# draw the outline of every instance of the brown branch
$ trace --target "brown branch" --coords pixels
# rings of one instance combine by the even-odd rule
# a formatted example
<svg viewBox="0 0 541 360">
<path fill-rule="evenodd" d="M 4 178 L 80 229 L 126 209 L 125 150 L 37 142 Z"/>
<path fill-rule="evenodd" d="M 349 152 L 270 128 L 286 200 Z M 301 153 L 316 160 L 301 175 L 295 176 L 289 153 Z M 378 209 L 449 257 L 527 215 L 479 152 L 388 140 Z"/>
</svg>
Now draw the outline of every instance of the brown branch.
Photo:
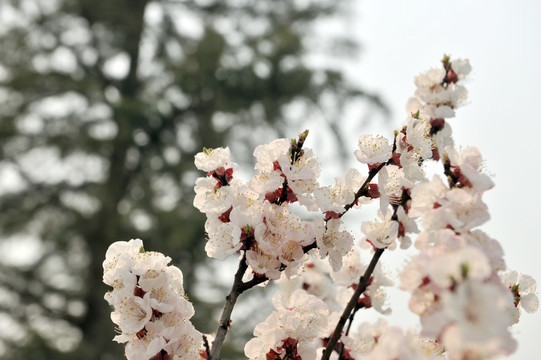
<svg viewBox="0 0 541 360">
<path fill-rule="evenodd" d="M 208 359 L 210 359 L 211 358 L 210 349 L 207 336 L 204 334 L 202 335 L 203 341 L 203 342 L 207 358 Z"/>
<path fill-rule="evenodd" d="M 360 197 L 368 195 L 368 188 L 371 181 L 385 165 L 389 164 L 387 163 L 382 163 L 376 168 L 371 169 L 367 178 L 359 189 L 355 195 L 354 200 L 350 203 L 344 206 L 345 211 L 338 216 L 341 217 L 350 209 L 355 205 Z"/>
<path fill-rule="evenodd" d="M 355 316 L 358 310 L 365 307 L 365 305 L 361 303 L 362 304 L 357 304 L 353 310 L 348 320 L 348 325 L 345 332 L 345 336 L 348 336 Z M 345 351 L 345 344 L 342 342 L 340 349 L 340 351 L 339 360 L 341 360 Z"/>
<path fill-rule="evenodd" d="M 341 336 L 342 331 L 353 309 L 357 306 L 358 300 L 362 293 L 366 290 L 368 282 L 376 266 L 378 261 L 385 249 L 377 249 L 374 254 L 370 263 L 363 276 L 360 278 L 359 283 L 342 314 L 329 341 L 321 359 L 322 360 L 329 360 L 331 354 Z"/>
<path fill-rule="evenodd" d="M 238 297 L 243 291 L 248 290 L 245 288 L 241 288 L 242 283 L 243 285 L 242 279 L 248 267 L 246 260 L 246 254 L 245 252 L 239 264 L 239 266 L 234 278 L 234 282 L 230 293 L 226 296 L 226 300 L 224 304 L 224 308 L 218 326 L 215 339 L 212 345 L 210 360 L 219 360 L 222 348 L 227 332 L 231 325 L 231 315 Z"/>
<path fill-rule="evenodd" d="M 212 345 L 212 349 L 210 353 L 209 360 L 220 360 L 220 353 L 228 330 L 231 325 L 231 315 L 236 302 L 239 296 L 244 292 L 270 279 L 266 276 L 256 276 L 247 282 L 243 282 L 242 279 L 248 267 L 246 260 L 246 252 L 239 263 L 239 267 L 235 275 L 234 280 L 230 294 L 226 298 L 223 311 L 220 320 L 215 339 Z M 305 246 L 303 249 L 305 253 L 317 247 L 316 243 Z M 285 270 L 286 266 L 281 266 L 280 271 Z"/>
<path fill-rule="evenodd" d="M 375 168 L 369 169 L 369 174 L 367 178 L 359 189 L 355 195 L 354 200 L 350 203 L 344 206 L 345 211 L 339 215 L 339 219 L 349 210 L 355 205 L 360 197 L 368 195 L 368 189 L 371 181 L 379 172 L 384 166 L 388 165 L 393 164 L 393 157 L 391 156 L 387 162 L 381 164 Z M 397 147 L 396 141 L 397 139 L 397 132 L 395 132 L 395 136 L 393 141 L 392 154 L 394 155 L 396 151 Z"/>
</svg>

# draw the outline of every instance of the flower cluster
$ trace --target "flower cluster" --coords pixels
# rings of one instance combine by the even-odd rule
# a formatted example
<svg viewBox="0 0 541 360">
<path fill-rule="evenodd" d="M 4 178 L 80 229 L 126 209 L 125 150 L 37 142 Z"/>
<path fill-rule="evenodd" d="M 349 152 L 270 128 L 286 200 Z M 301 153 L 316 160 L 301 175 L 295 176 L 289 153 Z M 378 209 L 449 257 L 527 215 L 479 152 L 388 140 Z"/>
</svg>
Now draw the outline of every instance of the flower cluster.
<svg viewBox="0 0 541 360">
<path fill-rule="evenodd" d="M 327 325 L 328 309 L 325 303 L 316 297 L 307 293 L 300 288 L 292 293 L 278 293 L 272 298 L 275 310 L 265 321 L 257 325 L 254 331 L 255 337 L 246 344 L 245 349 L 246 356 L 251 359 L 258 360 L 301 359 L 316 359 L 316 345 L 314 341 L 319 338 L 327 335 Z"/>
<path fill-rule="evenodd" d="M 360 278 L 365 272 L 368 266 L 361 257 L 361 250 L 356 246 L 343 257 L 343 265 L 337 272 L 327 263 L 310 254 L 301 272 L 289 279 L 282 278 L 277 282 L 282 292 L 289 293 L 301 289 L 325 302 L 333 316 L 339 316 L 351 297 Z M 359 308 L 372 308 L 382 314 L 387 315 L 392 312 L 387 303 L 387 295 L 385 288 L 395 284 L 379 263 L 374 270 L 366 290 L 358 301 Z"/>
<path fill-rule="evenodd" d="M 534 313 L 538 307 L 535 279 L 507 270 L 500 244 L 478 228 L 490 218 L 482 196 L 495 185 L 482 169 L 482 156 L 475 147 L 456 149 L 448 121 L 466 100 L 468 92 L 462 84 L 471 69 L 468 60 L 452 60 L 445 56 L 441 67 L 415 77 L 416 95 L 408 103 L 408 117 L 390 141 L 382 136 L 360 135 L 355 155 L 367 174 L 351 168 L 331 186 L 319 185 L 320 166 L 312 150 L 303 146 L 309 132 L 302 132 L 296 140 L 277 139 L 254 150 L 256 174 L 247 181 L 237 179 L 229 148 L 206 149 L 195 156 L 195 165 L 207 175 L 196 180 L 194 206 L 206 214 L 207 256 L 220 259 L 240 253 L 239 267 L 231 291 L 227 298 L 212 348 L 201 352 L 202 338 L 189 321 L 194 309 L 184 296 L 181 270 L 167 265 L 170 259 L 158 253 L 143 251 L 141 240 L 111 244 L 104 264 L 104 282 L 114 288 L 105 298 L 115 307 L 112 318 L 122 333 L 114 339 L 126 343 L 128 359 L 196 359 L 200 357 L 218 359 L 238 296 L 254 286 L 274 280 L 280 288 L 273 298 L 275 311 L 254 329 L 254 337 L 245 346 L 246 357 L 257 360 L 293 359 L 298 360 L 332 359 L 344 360 L 487 359 L 512 353 L 517 346 L 508 329 L 519 320 L 521 309 Z M 411 293 L 409 309 L 420 318 L 421 330 L 405 332 L 381 320 L 374 324 L 363 323 L 355 330 L 353 323 L 356 312 L 372 309 L 383 315 L 391 313 L 386 288 L 394 284 L 378 262 L 383 253 L 398 248 L 405 251 L 414 244 L 416 251 L 400 274 L 400 288 Z M 362 239 L 357 243 L 341 219 L 347 212 L 379 200 L 378 218 L 361 224 Z M 439 162 L 444 176 L 428 176 L 425 163 Z"/>
<path fill-rule="evenodd" d="M 450 128 L 444 119 L 454 116 L 454 110 L 465 100 L 466 92 L 459 80 L 465 77 L 470 70 L 468 63 L 460 60 L 452 62 L 445 58 L 443 71 L 432 70 L 416 78 L 417 90 L 415 99 L 410 102 L 410 106 L 416 106 L 417 117 L 423 118 L 432 125 L 431 132 L 435 137 L 434 154 L 442 158 L 447 186 L 438 175 L 412 189 L 410 216 L 422 219 L 423 232 L 418 236 L 415 245 L 420 251 L 405 268 L 401 275 L 401 288 L 411 291 L 410 310 L 420 316 L 423 336 L 438 340 L 445 350 L 449 359 L 485 359 L 514 352 L 516 345 L 509 332 L 509 328 L 518 316 L 516 308 L 524 295 L 527 311 L 534 311 L 537 307 L 537 297 L 531 292 L 536 283 L 529 277 L 525 277 L 525 283 L 522 288 L 515 273 L 506 284 L 498 274 L 505 270 L 502 247 L 477 227 L 489 220 L 488 208 L 482 200 L 483 192 L 493 187 L 493 182 L 481 169 L 482 159 L 478 150 L 471 147 L 458 151 L 453 148 Z"/>
<path fill-rule="evenodd" d="M 300 134 L 298 141 L 279 139 L 257 147 L 254 152 L 257 161 L 255 167 L 259 172 L 247 183 L 233 178 L 234 172 L 228 157 L 230 150 L 221 148 L 206 151 L 197 155 L 196 167 L 207 172 L 207 176 L 196 180 L 194 206 L 207 215 L 205 228 L 208 238 L 206 249 L 208 256 L 222 259 L 241 250 L 246 251 L 246 260 L 255 276 L 263 276 L 275 280 L 279 279 L 284 268 L 287 276 L 294 275 L 302 264 L 308 251 L 317 247 L 322 258 L 328 257 L 331 264 L 336 270 L 340 269 L 342 258 L 353 246 L 353 238 L 348 232 L 341 229 L 342 222 L 337 215 L 345 211 L 344 206 L 354 200 L 355 192 L 363 179 L 356 171 L 350 171 L 345 180 L 337 179 L 336 187 L 320 187 L 317 179 L 320 173 L 319 164 L 313 155 L 312 150 L 303 148 L 307 132 Z M 289 209 L 289 204 L 297 202 L 311 211 L 320 211 L 325 215 L 312 221 L 303 220 Z M 215 174 L 227 172 L 227 181 Z M 220 158 L 220 163 L 214 160 Z"/>
<path fill-rule="evenodd" d="M 145 251 L 141 239 L 116 242 L 109 247 L 103 264 L 104 272 L 103 281 L 114 289 L 106 293 L 105 298 L 114 308 L 111 318 L 121 332 L 113 339 L 120 343 L 126 343 L 126 357 L 130 360 L 156 360 L 201 359 L 202 337 L 189 320 L 194 314 L 193 305 L 185 298 L 182 273 L 177 267 L 166 265 L 172 260 L 158 252 Z"/>
<path fill-rule="evenodd" d="M 379 319 L 375 324 L 367 323 L 361 323 L 358 328 L 359 331 L 343 337 L 343 342 L 347 346 L 349 359 L 364 360 L 412 359 L 419 360 L 445 360 L 443 347 L 436 342 L 420 337 L 413 331 L 404 334 L 401 328 L 395 327 L 389 327 L 387 321 L 383 319 Z"/>
</svg>

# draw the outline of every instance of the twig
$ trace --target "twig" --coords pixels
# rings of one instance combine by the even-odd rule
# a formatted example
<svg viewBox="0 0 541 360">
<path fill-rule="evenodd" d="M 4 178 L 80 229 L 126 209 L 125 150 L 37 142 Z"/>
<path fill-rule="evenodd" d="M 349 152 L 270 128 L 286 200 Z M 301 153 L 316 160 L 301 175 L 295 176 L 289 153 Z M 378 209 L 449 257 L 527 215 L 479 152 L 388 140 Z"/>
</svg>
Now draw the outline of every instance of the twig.
<svg viewBox="0 0 541 360">
<path fill-rule="evenodd" d="M 363 276 L 360 278 L 359 283 L 342 314 L 322 356 L 321 360 L 329 360 L 331 354 L 341 336 L 342 331 L 348 318 L 358 302 L 359 297 L 366 289 L 369 279 L 373 272 L 378 261 L 385 249 L 377 249 L 374 254 L 370 263 Z"/>
<path fill-rule="evenodd" d="M 376 168 L 371 169 L 367 178 L 359 189 L 355 195 L 354 200 L 350 203 L 344 206 L 345 211 L 343 213 L 339 214 L 339 217 L 341 217 L 350 209 L 356 204 L 359 198 L 368 194 L 368 187 L 371 181 L 375 176 L 387 163 L 382 163 Z"/>
<path fill-rule="evenodd" d="M 362 304 L 357 304 L 351 314 L 348 320 L 348 325 L 345 332 L 345 336 L 348 336 L 354 319 L 356 312 L 362 308 L 364 308 L 364 304 L 360 303 Z M 343 356 L 345 349 L 345 345 L 343 342 L 340 351 L 339 360 L 341 360 Z"/>
<path fill-rule="evenodd" d="M 210 353 L 210 349 L 207 336 L 204 334 L 202 335 L 203 341 L 203 343 L 206 351 L 207 359 L 210 359 L 211 357 Z"/>
<path fill-rule="evenodd" d="M 355 205 L 360 197 L 368 195 L 368 188 L 372 180 L 379 172 L 384 166 L 388 165 L 393 164 L 393 157 L 391 156 L 387 162 L 379 164 L 379 166 L 369 169 L 369 174 L 367 178 L 354 196 L 354 200 L 350 203 L 344 206 L 345 211 L 339 215 L 339 219 L 349 210 Z M 394 155 L 396 151 L 397 147 L 396 143 L 397 139 L 396 133 L 395 131 L 395 136 L 393 141 L 392 154 Z"/>
<path fill-rule="evenodd" d="M 246 254 L 245 252 L 239 264 L 239 266 L 234 278 L 234 282 L 230 293 L 227 295 L 223 310 L 216 333 L 215 341 L 214 339 L 209 360 L 219 360 L 223 344 L 228 330 L 231 324 L 231 315 L 238 296 L 247 289 L 241 289 L 241 285 L 243 284 L 242 279 L 248 267 L 246 260 Z"/>
</svg>

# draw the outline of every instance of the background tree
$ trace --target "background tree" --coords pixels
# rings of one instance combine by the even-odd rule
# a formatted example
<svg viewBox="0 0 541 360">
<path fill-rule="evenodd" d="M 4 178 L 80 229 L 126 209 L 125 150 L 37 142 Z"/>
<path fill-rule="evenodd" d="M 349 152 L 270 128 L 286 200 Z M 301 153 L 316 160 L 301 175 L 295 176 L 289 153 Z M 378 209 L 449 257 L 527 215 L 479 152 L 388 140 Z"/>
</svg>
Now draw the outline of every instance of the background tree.
<svg viewBox="0 0 541 360">
<path fill-rule="evenodd" d="M 334 116 L 323 116 L 330 132 L 340 138 L 339 111 L 351 100 L 362 99 L 384 110 L 380 100 L 345 82 L 342 73 L 310 60 L 314 53 L 307 50 L 316 21 L 339 14 L 337 1 L 276 1 L 132 0 L 102 1 L 0 0 L 0 248 L 13 256 L 3 257 L 0 266 L 0 296 L 1 352 L 6 359 L 74 359 L 121 359 L 122 347 L 113 343 L 108 307 L 102 296 L 107 288 L 101 283 L 102 263 L 107 246 L 114 241 L 140 237 L 152 248 L 172 255 L 183 271 L 189 293 L 194 266 L 203 259 L 203 217 L 192 210 L 193 156 L 203 147 L 218 147 L 228 139 L 238 148 L 244 146 L 249 157 L 252 139 L 266 133 L 269 139 L 291 124 L 323 111 Z M 352 40 L 334 38 L 328 43 L 317 43 L 322 51 L 348 55 L 356 48 Z M 214 331 L 216 319 L 196 318 L 202 331 Z"/>
</svg>

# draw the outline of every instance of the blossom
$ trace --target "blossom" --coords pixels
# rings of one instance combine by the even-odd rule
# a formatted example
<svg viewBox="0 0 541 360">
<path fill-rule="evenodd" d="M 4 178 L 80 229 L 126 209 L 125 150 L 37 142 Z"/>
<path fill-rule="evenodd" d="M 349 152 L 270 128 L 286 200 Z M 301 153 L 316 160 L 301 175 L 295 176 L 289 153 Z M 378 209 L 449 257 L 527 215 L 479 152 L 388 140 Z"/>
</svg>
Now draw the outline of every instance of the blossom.
<svg viewBox="0 0 541 360">
<path fill-rule="evenodd" d="M 506 267 L 504 257 L 503 259 L 504 253 L 502 247 L 499 241 L 491 238 L 485 233 L 481 230 L 477 229 L 472 231 L 461 234 L 460 238 L 464 239 L 467 244 L 471 246 L 474 246 L 482 250 L 487 257 L 490 262 L 491 268 L 496 271 L 504 270 Z"/>
<path fill-rule="evenodd" d="M 195 165 L 198 169 L 203 171 L 208 172 L 214 171 L 220 168 L 228 169 L 232 168 L 233 164 L 229 162 L 230 160 L 230 150 L 228 147 L 224 148 L 220 147 L 215 149 L 204 149 L 204 151 L 199 153 L 195 155 Z"/>
<path fill-rule="evenodd" d="M 461 232 L 468 231 L 486 222 L 490 217 L 486 205 L 481 198 L 481 193 L 460 188 L 453 188 L 445 194 L 444 198 L 436 200 L 437 206 L 427 212 L 424 217 L 423 224 L 424 227 L 431 230 L 437 230 L 449 226 L 457 232 Z"/>
<path fill-rule="evenodd" d="M 431 181 L 421 183 L 414 187 L 411 192 L 411 207 L 409 211 L 409 216 L 414 217 L 418 217 L 423 215 L 429 210 L 433 209 L 438 200 L 444 197 L 448 189 L 442 182 L 440 177 L 435 175 Z"/>
<path fill-rule="evenodd" d="M 489 358 L 499 355 L 507 354 L 515 350 L 516 342 L 511 339 L 508 328 L 511 323 L 511 317 L 507 309 L 512 300 L 511 294 L 502 287 L 492 283 L 481 282 L 474 280 L 468 280 L 458 285 L 455 291 L 449 292 L 442 295 L 442 314 L 443 318 L 441 332 L 442 345 L 447 349 L 450 359 L 463 359 L 466 354 L 475 358 Z M 438 334 L 429 334 L 433 336 L 438 336 Z"/>
<path fill-rule="evenodd" d="M 430 132 L 431 124 L 425 119 L 420 119 L 413 117 L 407 119 L 405 137 L 401 139 L 408 145 L 404 150 L 418 154 L 419 158 L 426 159 L 430 158 L 432 155 L 432 141 L 430 137 Z"/>
<path fill-rule="evenodd" d="M 330 219 L 327 223 L 326 231 L 323 235 L 317 238 L 317 243 L 320 255 L 322 259 L 329 255 L 329 262 L 334 270 L 337 271 L 341 268 L 343 256 L 349 252 L 353 245 L 353 237 L 348 231 L 340 231 L 340 227 L 343 222 L 339 219 Z"/>
<path fill-rule="evenodd" d="M 196 179 L 196 185 L 194 189 L 196 194 L 193 203 L 194 207 L 205 213 L 221 214 L 222 213 L 231 207 L 232 195 L 233 197 L 234 191 L 230 186 L 219 186 L 217 180 L 212 177 L 206 177 Z"/>
<path fill-rule="evenodd" d="M 396 212 L 399 225 L 398 236 L 400 243 L 401 249 L 406 249 L 410 247 L 413 241 L 405 234 L 412 233 L 420 233 L 416 223 L 414 219 L 409 216 L 404 209 L 404 206 L 399 206 Z"/>
<path fill-rule="evenodd" d="M 391 157 L 392 153 L 392 147 L 386 138 L 382 136 L 366 135 L 362 135 L 358 138 L 358 142 L 359 150 L 355 150 L 355 155 L 360 162 L 368 164 L 373 165 L 385 162 Z"/>
<path fill-rule="evenodd" d="M 256 175 L 250 179 L 249 183 L 249 187 L 254 191 L 260 194 L 264 195 L 268 193 L 274 192 L 282 187 L 284 180 L 283 176 L 278 172 L 263 172 Z"/>
<path fill-rule="evenodd" d="M 337 271 L 332 271 L 330 274 L 334 282 L 338 285 L 342 286 L 347 287 L 358 282 L 361 276 L 364 272 L 367 266 L 361 263 L 361 255 L 360 250 L 356 247 L 355 247 L 345 255 L 342 260 L 343 264 L 341 268 Z"/>
<path fill-rule="evenodd" d="M 300 289 L 290 294 L 280 292 L 273 295 L 273 303 L 275 310 L 265 321 L 257 325 L 254 331 L 255 338 L 251 339 L 245 346 L 245 353 L 248 358 L 259 360 L 281 358 L 287 353 L 294 354 L 304 360 L 316 360 L 316 349 L 312 342 L 319 336 L 326 336 L 325 331 L 327 324 L 328 309 L 324 302 Z"/>
<path fill-rule="evenodd" d="M 473 188 L 477 191 L 485 191 L 490 189 L 495 185 L 488 175 L 482 173 L 480 169 L 482 162 L 482 158 L 478 149 L 474 147 L 468 147 L 459 152 L 458 152 L 451 148 L 447 147 L 446 150 L 450 161 L 450 165 L 457 182 L 458 183 L 464 186 Z"/>
<path fill-rule="evenodd" d="M 257 161 L 255 165 L 255 169 L 266 172 L 274 170 L 274 163 L 283 155 L 287 154 L 290 147 L 290 143 L 285 139 L 276 139 L 267 144 L 257 146 L 253 154 L 256 158 Z"/>
<path fill-rule="evenodd" d="M 406 360 L 429 360 L 444 359 L 443 350 L 433 342 L 431 343 L 411 333 L 404 334 L 401 329 L 389 326 L 386 320 L 380 319 L 374 324 L 365 322 L 360 324 L 358 332 L 354 332 L 347 336 L 341 337 L 348 350 L 350 355 L 355 359 L 362 360 L 389 360 L 393 359 Z"/>
<path fill-rule="evenodd" d="M 370 222 L 363 222 L 361 229 L 365 236 L 365 240 L 377 248 L 384 248 L 391 247 L 395 245 L 394 240 L 397 238 L 399 225 L 397 221 L 391 220 L 391 214 L 389 211 L 385 217 L 380 215 L 380 219 Z"/>
<path fill-rule="evenodd" d="M 442 68 L 433 68 L 421 74 L 414 78 L 415 85 L 419 88 L 426 89 L 431 90 L 429 89 L 434 89 L 440 85 L 445 76 L 445 70 Z"/>
<path fill-rule="evenodd" d="M 194 315 L 194 308 L 184 296 L 182 272 L 176 267 L 168 265 L 171 259 L 158 252 L 145 251 L 141 240 L 137 239 L 126 242 L 116 242 L 109 247 L 104 264 L 104 282 L 114 288 L 104 298 L 115 308 L 110 317 L 122 332 L 113 339 L 121 343 L 126 343 L 126 355 L 129 360 L 150 360 L 158 354 L 165 355 L 172 359 L 199 359 L 199 350 L 202 345 L 202 336 L 188 320 Z"/>
<path fill-rule="evenodd" d="M 502 275 L 502 281 L 509 289 L 512 293 L 514 298 L 514 305 L 512 315 L 517 323 L 521 313 L 518 310 L 519 306 L 527 312 L 529 313 L 533 313 L 537 311 L 539 307 L 539 300 L 535 292 L 536 290 L 536 281 L 531 276 L 523 274 L 519 275 L 516 271 L 510 271 Z"/>
<path fill-rule="evenodd" d="M 278 159 L 278 163 L 283 174 L 289 181 L 310 180 L 319 177 L 320 173 L 319 163 L 315 157 L 311 149 L 304 149 L 302 154 L 299 158 L 292 162 L 291 158 L 285 154 L 281 155 Z"/>
<path fill-rule="evenodd" d="M 378 189 L 380 193 L 380 210 L 384 215 L 387 212 L 389 204 L 396 205 L 400 204 L 402 193 L 404 189 L 411 186 L 411 183 L 405 178 L 404 171 L 397 166 L 393 165 L 388 165 L 382 168 L 378 175 Z"/>
<path fill-rule="evenodd" d="M 292 293 L 298 289 L 303 289 L 309 294 L 313 295 L 325 302 L 330 309 L 340 310 L 343 308 L 335 301 L 336 291 L 336 286 L 328 275 L 329 271 L 329 264 L 318 259 L 316 249 L 309 254 L 307 263 L 302 267 L 302 271 L 299 271 L 297 275 L 293 276 L 288 279 L 284 277 L 275 282 L 279 285 L 281 292 Z"/>
<path fill-rule="evenodd" d="M 140 252 L 144 251 L 143 242 L 139 239 L 133 239 L 127 242 L 123 241 L 116 242 L 110 245 L 106 253 L 106 257 L 103 263 L 104 272 L 103 281 L 106 284 L 110 286 L 116 286 L 118 280 L 121 280 L 134 264 L 134 259 Z"/>
<path fill-rule="evenodd" d="M 340 214 L 345 211 L 344 206 L 352 202 L 355 194 L 349 187 L 346 182 L 339 178 L 335 178 L 336 186 L 331 186 L 321 187 L 315 190 L 314 195 L 319 207 L 323 213 L 331 212 L 330 213 Z"/>
<path fill-rule="evenodd" d="M 457 75 L 458 79 L 461 80 L 463 79 L 471 72 L 472 68 L 470 63 L 468 59 L 463 59 L 457 58 L 459 59 L 454 59 L 451 63 L 451 67 Z"/>
<path fill-rule="evenodd" d="M 348 348 L 355 359 L 366 357 L 369 352 L 373 350 L 382 334 L 389 328 L 388 323 L 385 319 L 379 319 L 375 324 L 364 322 L 359 325 L 357 331 L 353 332 L 349 335 L 342 338 L 344 343 Z"/>
<path fill-rule="evenodd" d="M 315 238 L 312 236 L 313 228 L 307 223 L 302 221 L 300 217 L 290 212 L 287 208 L 266 202 L 263 207 L 264 221 L 256 226 L 254 230 L 254 236 L 260 249 L 268 254 L 273 255 L 286 264 L 300 261 L 304 254 L 302 247 L 314 242 Z"/>
<path fill-rule="evenodd" d="M 469 246 L 461 246 L 456 249 L 451 249 L 447 246 L 446 250 L 437 256 L 432 256 L 427 265 L 427 274 L 430 280 L 436 285 L 442 288 L 446 288 L 451 286 L 457 282 L 461 282 L 464 278 L 480 280 L 484 280 L 488 278 L 492 271 L 488 258 L 482 251 L 475 247 Z"/>
<path fill-rule="evenodd" d="M 246 252 L 246 259 L 247 263 L 252 269 L 256 274 L 263 275 L 267 276 L 269 279 L 276 280 L 280 278 L 281 274 L 280 269 L 281 263 L 276 256 L 268 254 L 264 252 L 256 247 L 254 247 Z"/>
<path fill-rule="evenodd" d="M 443 105 L 455 108 L 463 104 L 467 97 L 467 89 L 461 85 L 453 84 L 447 86 L 441 85 L 445 77 L 445 72 L 440 69 L 436 69 L 428 72 L 417 77 L 415 82 L 417 86 L 415 94 L 421 101 L 428 104 Z"/>
<path fill-rule="evenodd" d="M 237 225 L 231 222 L 223 222 L 217 218 L 213 217 L 209 217 L 205 224 L 205 230 L 208 236 L 208 240 L 205 246 L 206 251 L 208 256 L 219 259 L 223 259 L 237 252 L 242 247 L 241 238 L 242 231 Z"/>
</svg>

